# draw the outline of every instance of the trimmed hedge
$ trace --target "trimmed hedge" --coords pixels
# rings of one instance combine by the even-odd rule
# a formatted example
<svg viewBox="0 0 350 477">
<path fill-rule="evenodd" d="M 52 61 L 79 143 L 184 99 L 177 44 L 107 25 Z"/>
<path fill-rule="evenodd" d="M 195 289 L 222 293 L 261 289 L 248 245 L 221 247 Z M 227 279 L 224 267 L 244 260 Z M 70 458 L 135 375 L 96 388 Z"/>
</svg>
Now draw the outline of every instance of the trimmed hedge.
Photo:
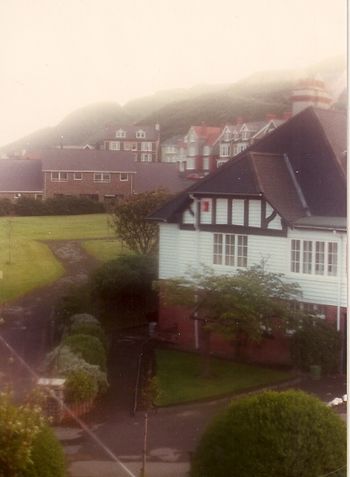
<svg viewBox="0 0 350 477">
<path fill-rule="evenodd" d="M 338 371 L 341 345 L 340 334 L 335 328 L 333 324 L 330 324 L 318 318 L 308 317 L 303 320 L 302 327 L 292 336 L 290 348 L 292 361 L 300 370 L 309 371 L 310 365 L 320 365 L 323 373 L 327 375 Z"/>
<path fill-rule="evenodd" d="M 65 401 L 70 402 L 76 403 L 89 401 L 95 399 L 98 393 L 98 386 L 97 381 L 92 375 L 87 372 L 83 370 L 76 369 L 71 371 L 66 375 L 65 390 Z"/>
<path fill-rule="evenodd" d="M 65 459 L 62 447 L 51 429 L 48 425 L 44 425 L 42 429 L 36 437 L 33 443 L 31 454 L 32 464 L 29 465 L 26 470 L 20 473 L 19 477 L 66 477 L 65 464 Z"/>
<path fill-rule="evenodd" d="M 82 323 L 76 322 L 71 325 L 68 331 L 68 335 L 73 335 L 80 334 L 93 336 L 99 339 L 99 340 L 103 345 L 106 351 L 107 349 L 107 338 L 105 333 L 100 325 L 92 323 Z"/>
<path fill-rule="evenodd" d="M 72 352 L 83 358 L 86 362 L 90 364 L 99 366 L 102 371 L 106 371 L 106 364 L 107 360 L 106 356 L 106 352 L 103 345 L 98 338 L 90 335 L 80 334 L 76 334 L 74 335 L 66 336 L 62 342 L 62 346 L 68 346 Z"/>
<path fill-rule="evenodd" d="M 0 199 L 0 216 L 12 215 L 23 216 L 61 215 L 74 215 L 98 213 L 103 213 L 106 211 L 103 203 L 86 198 L 71 196 L 64 196 L 62 197 L 49 198 L 45 200 L 39 200 L 29 197 L 22 197 L 13 202 L 12 202 L 7 199 Z"/>
<path fill-rule="evenodd" d="M 299 391 L 288 391 L 286 392 L 266 392 L 251 396 L 232 402 L 228 409 L 213 421 L 202 437 L 192 462 L 191 477 L 318 477 L 329 473 L 346 465 L 346 427 L 344 422 L 328 407 L 316 398 Z"/>
</svg>

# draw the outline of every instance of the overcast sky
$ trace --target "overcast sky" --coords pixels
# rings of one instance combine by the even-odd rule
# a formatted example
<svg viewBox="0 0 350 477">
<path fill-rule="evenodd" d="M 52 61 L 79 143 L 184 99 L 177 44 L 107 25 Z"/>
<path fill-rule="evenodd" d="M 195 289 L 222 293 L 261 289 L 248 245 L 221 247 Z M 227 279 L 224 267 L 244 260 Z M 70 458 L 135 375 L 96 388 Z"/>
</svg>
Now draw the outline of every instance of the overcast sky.
<svg viewBox="0 0 350 477">
<path fill-rule="evenodd" d="M 55 124 L 74 109 L 92 102 L 109 100 L 121 103 L 163 89 L 191 86 L 200 83 L 226 83 L 233 82 L 253 72 L 271 69 L 300 68 L 332 56 L 346 53 L 346 0 L 91 0 L 0 0 L 0 101 L 1 111 L 0 146 L 39 128 Z"/>
</svg>

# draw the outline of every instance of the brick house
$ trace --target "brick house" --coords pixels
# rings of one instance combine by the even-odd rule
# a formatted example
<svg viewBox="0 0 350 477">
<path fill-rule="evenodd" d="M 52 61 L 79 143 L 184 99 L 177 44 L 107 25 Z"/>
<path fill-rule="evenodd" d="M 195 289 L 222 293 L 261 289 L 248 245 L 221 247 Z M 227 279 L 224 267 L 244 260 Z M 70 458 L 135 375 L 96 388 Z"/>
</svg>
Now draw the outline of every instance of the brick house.
<svg viewBox="0 0 350 477">
<path fill-rule="evenodd" d="M 195 271 L 203 265 L 209 266 L 218 274 L 234 274 L 237 270 L 247 268 L 264 260 L 266 271 L 284 274 L 286 281 L 299 283 L 303 295 L 299 304 L 301 308 L 314 311 L 323 319 L 333 322 L 338 330 L 346 330 L 347 285 L 346 264 L 347 236 L 346 231 L 346 132 L 346 113 L 309 107 L 249 147 L 215 172 L 192 186 L 150 216 L 150 220 L 159 222 L 160 233 L 159 276 L 160 280 L 184 276 L 190 268 Z M 179 345 L 186 348 L 198 348 L 200 337 L 198 321 L 189 319 L 191 311 L 162 304 L 159 311 L 159 326 L 161 331 L 176 330 Z M 288 337 L 279 336 L 248 347 L 246 351 L 247 359 L 258 362 L 287 364 L 289 360 Z M 218 335 L 212 337 L 211 349 L 218 354 L 233 355 L 233 348 L 229 342 Z"/>
<path fill-rule="evenodd" d="M 108 127 L 107 136 L 103 142 L 103 149 L 110 151 L 127 151 L 132 152 L 133 157 L 136 162 L 156 162 L 160 161 L 160 132 L 159 125 L 157 124 L 153 126 L 119 125 L 118 126 Z"/>
</svg>

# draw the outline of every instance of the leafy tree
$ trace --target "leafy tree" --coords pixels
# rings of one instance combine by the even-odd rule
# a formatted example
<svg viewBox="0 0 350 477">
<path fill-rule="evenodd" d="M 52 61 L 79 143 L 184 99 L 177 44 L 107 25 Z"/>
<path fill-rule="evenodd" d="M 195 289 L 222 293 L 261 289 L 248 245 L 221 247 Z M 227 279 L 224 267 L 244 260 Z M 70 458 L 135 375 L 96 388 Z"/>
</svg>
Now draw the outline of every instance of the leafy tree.
<svg viewBox="0 0 350 477">
<path fill-rule="evenodd" d="M 212 422 L 202 437 L 193 459 L 191 473 L 191 477 L 302 477 L 317 477 L 325 475 L 341 475 L 333 472 L 341 468 L 345 471 L 346 461 L 346 426 L 339 416 L 317 398 L 300 391 L 274 392 L 270 391 L 247 397 L 232 402 L 230 406 Z"/>
<path fill-rule="evenodd" d="M 138 254 L 150 255 L 156 252 L 158 245 L 158 228 L 157 224 L 147 221 L 146 218 L 149 214 L 162 205 L 170 196 L 163 190 L 158 190 L 134 195 L 122 201 L 115 206 L 111 216 L 111 224 L 115 231 L 117 237 L 127 245 L 129 249 Z"/>
<path fill-rule="evenodd" d="M 265 271 L 263 263 L 246 270 L 240 270 L 234 275 L 215 275 L 212 269 L 205 267 L 199 272 L 192 273 L 186 278 L 175 279 L 166 281 L 163 294 L 166 302 L 185 305 L 193 309 L 192 318 L 198 318 L 203 324 L 205 352 L 208 352 L 210 332 L 215 331 L 230 339 L 236 339 L 239 348 L 245 344 L 248 340 L 259 341 L 264 335 L 293 326 L 296 317 L 290 306 L 290 301 L 298 298 L 301 293 L 298 285 L 294 283 L 285 283 L 283 275 Z"/>
</svg>

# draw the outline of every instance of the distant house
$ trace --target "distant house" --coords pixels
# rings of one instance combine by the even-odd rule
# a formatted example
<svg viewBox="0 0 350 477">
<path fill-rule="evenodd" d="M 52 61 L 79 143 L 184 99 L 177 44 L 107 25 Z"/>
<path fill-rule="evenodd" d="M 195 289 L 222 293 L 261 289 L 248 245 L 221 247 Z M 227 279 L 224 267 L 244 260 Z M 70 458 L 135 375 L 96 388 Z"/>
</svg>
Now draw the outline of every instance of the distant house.
<svg viewBox="0 0 350 477">
<path fill-rule="evenodd" d="M 107 135 L 103 142 L 103 148 L 108 151 L 125 151 L 132 152 L 134 160 L 137 162 L 160 162 L 160 136 L 159 125 L 157 124 L 153 126 L 129 125 L 121 125 L 110 127 L 108 128 Z"/>
<path fill-rule="evenodd" d="M 198 177 L 202 177 L 206 175 L 210 172 L 216 169 L 216 163 L 217 155 L 214 149 L 214 146 L 221 133 L 221 128 L 202 125 L 200 126 L 192 126 L 184 138 L 184 142 L 186 146 L 186 151 L 187 155 L 186 160 L 186 172 L 188 176 Z"/>
<path fill-rule="evenodd" d="M 297 114 L 271 133 L 254 143 L 216 171 L 193 185 L 151 215 L 150 219 L 160 223 L 159 279 L 163 280 L 186 275 L 189 269 L 198 270 L 203 265 L 209 266 L 218 274 L 231 274 L 264 261 L 266 270 L 284 274 L 287 281 L 299 283 L 303 295 L 299 304 L 301 309 L 310 310 L 326 320 L 334 322 L 338 330 L 344 330 L 346 325 L 347 289 L 346 260 L 347 241 L 346 228 L 346 132 L 346 115 L 341 112 L 318 109 L 310 107 Z M 178 345 L 188 348 L 198 348 L 198 322 L 189 319 L 190 311 L 162 304 L 159 314 L 160 330 L 177 330 Z M 287 363 L 289 359 L 287 339 L 273 337 L 247 349 L 247 357 L 254 361 Z M 220 354 L 233 354 L 233 348 L 221 336 L 212 336 L 212 350 Z"/>
</svg>

